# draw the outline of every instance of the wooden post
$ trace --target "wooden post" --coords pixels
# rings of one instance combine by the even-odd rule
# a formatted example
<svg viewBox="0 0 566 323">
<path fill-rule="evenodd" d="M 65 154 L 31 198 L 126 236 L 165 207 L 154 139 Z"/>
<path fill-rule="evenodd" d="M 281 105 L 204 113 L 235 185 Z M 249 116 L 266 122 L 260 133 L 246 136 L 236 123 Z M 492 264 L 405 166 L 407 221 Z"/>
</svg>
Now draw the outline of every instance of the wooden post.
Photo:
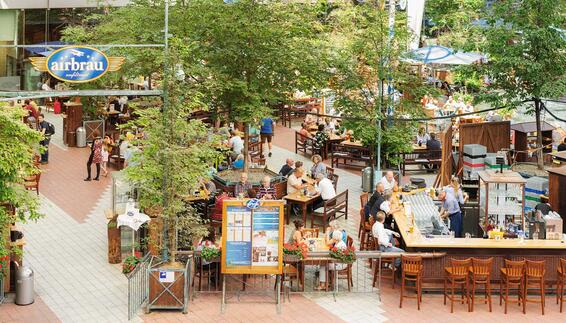
<svg viewBox="0 0 566 323">
<path fill-rule="evenodd" d="M 116 218 L 109 221 L 107 230 L 108 234 L 108 262 L 111 264 L 116 264 L 121 262 L 121 230 L 117 226 Z"/>
</svg>

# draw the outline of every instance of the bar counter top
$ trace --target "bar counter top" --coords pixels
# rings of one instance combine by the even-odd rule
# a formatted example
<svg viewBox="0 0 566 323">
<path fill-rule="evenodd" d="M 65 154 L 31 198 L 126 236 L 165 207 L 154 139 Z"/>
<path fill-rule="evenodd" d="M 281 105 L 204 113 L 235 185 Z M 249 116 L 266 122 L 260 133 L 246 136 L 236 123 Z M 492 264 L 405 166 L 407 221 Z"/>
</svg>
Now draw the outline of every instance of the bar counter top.
<svg viewBox="0 0 566 323">
<path fill-rule="evenodd" d="M 409 222 L 403 209 L 393 214 L 395 222 L 399 229 L 407 247 L 411 249 L 433 249 L 437 248 L 442 249 L 509 249 L 564 249 L 566 252 L 566 243 L 561 240 L 530 240 L 526 239 L 522 242 L 517 239 L 506 239 L 500 240 L 477 238 L 452 238 L 448 237 L 444 238 L 427 238 L 420 233 L 419 229 L 415 226 L 412 233 L 409 232 Z M 398 199 L 395 195 L 393 204 L 398 205 Z"/>
</svg>

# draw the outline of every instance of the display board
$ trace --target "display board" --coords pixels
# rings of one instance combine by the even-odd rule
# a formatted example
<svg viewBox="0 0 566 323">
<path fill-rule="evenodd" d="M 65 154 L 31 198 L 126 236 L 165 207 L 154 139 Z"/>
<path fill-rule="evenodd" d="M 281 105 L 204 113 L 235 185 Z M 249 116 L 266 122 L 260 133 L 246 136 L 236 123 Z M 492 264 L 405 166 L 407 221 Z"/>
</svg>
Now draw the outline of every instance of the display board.
<svg viewBox="0 0 566 323">
<path fill-rule="evenodd" d="M 282 263 L 284 232 L 284 200 L 251 200 L 257 204 L 251 208 L 248 200 L 227 200 L 223 201 L 222 242 L 222 261 L 221 270 L 223 274 L 282 274 Z"/>
</svg>

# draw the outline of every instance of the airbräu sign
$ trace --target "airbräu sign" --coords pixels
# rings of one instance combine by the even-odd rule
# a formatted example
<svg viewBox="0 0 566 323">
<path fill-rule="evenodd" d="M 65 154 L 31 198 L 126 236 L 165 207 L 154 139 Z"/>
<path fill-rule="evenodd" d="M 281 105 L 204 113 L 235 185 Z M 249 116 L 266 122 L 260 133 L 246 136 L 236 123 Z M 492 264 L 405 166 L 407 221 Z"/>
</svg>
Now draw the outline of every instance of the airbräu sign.
<svg viewBox="0 0 566 323">
<path fill-rule="evenodd" d="M 119 70 L 125 59 L 124 57 L 108 57 L 102 52 L 95 48 L 84 46 L 69 46 L 54 51 L 47 57 L 34 57 L 30 58 L 33 65 L 38 71 L 47 72 L 54 77 L 63 81 L 75 83 L 81 83 L 93 81 L 103 76 L 109 71 L 115 71 Z"/>
</svg>

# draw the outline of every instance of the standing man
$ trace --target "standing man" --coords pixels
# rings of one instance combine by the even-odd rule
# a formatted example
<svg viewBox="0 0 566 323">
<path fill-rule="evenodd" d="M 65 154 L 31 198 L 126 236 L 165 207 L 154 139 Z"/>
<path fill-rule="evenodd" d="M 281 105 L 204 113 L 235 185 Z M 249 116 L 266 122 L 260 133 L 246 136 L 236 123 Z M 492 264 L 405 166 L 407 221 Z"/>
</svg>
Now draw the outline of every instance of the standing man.
<svg viewBox="0 0 566 323">
<path fill-rule="evenodd" d="M 274 121 L 271 118 L 267 117 L 261 119 L 261 126 L 260 131 L 261 143 L 263 146 L 263 144 L 266 140 L 268 144 L 268 156 L 271 157 L 272 155 L 272 141 L 274 125 Z"/>
<path fill-rule="evenodd" d="M 43 135 L 44 139 L 40 141 L 40 144 L 43 148 L 43 152 L 41 152 L 41 164 L 48 164 L 48 156 L 49 156 L 48 152 L 50 140 L 51 137 L 54 133 L 54 128 L 52 124 L 44 120 L 44 115 L 40 114 L 38 117 L 38 129 L 42 135 Z"/>
<path fill-rule="evenodd" d="M 439 198 L 443 203 L 442 208 L 440 214 L 440 216 L 444 219 L 448 217 L 450 220 L 450 231 L 454 232 L 455 237 L 462 237 L 463 225 L 463 221 L 462 216 L 458 202 L 456 198 L 451 194 L 447 194 L 444 190 L 439 194 Z"/>
</svg>

